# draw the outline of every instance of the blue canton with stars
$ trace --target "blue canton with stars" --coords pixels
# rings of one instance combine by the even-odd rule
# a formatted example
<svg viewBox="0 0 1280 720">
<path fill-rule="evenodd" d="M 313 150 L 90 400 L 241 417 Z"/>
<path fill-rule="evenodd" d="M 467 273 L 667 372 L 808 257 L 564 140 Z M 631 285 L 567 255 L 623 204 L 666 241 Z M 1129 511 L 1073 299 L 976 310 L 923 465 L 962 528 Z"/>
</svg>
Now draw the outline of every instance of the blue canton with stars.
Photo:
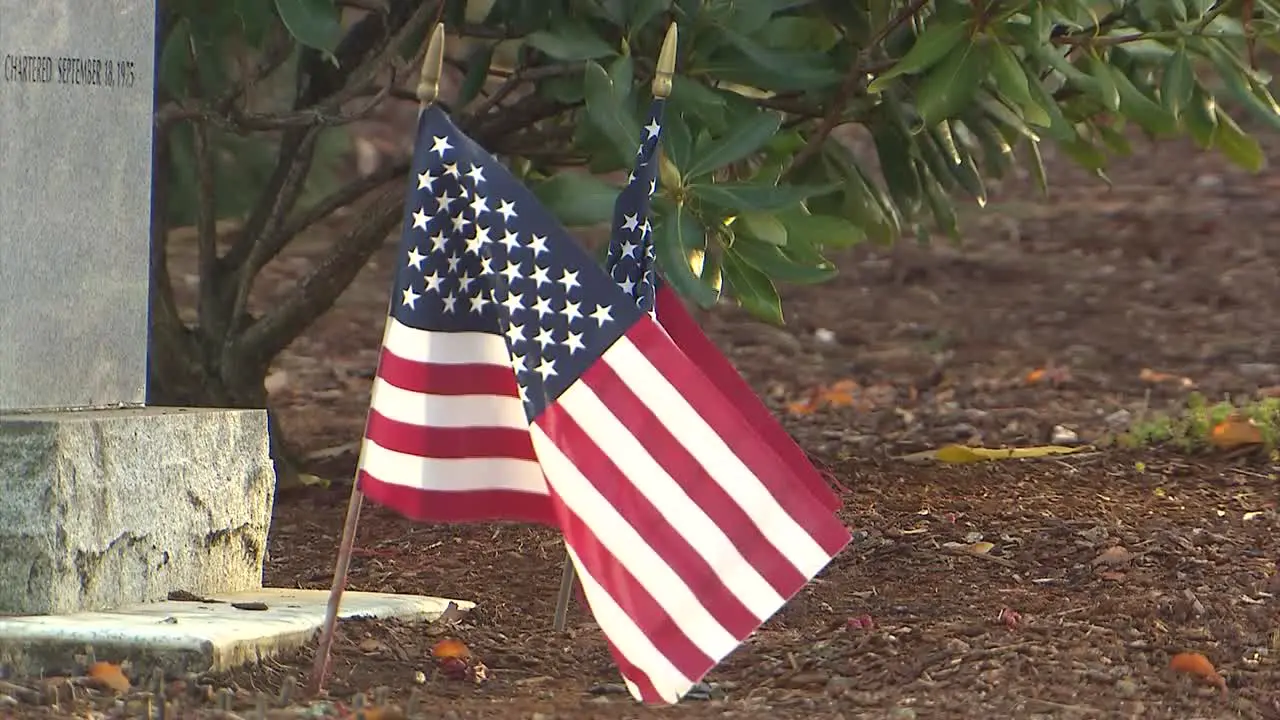
<svg viewBox="0 0 1280 720">
<path fill-rule="evenodd" d="M 583 250 L 523 184 L 497 160 L 460 131 L 440 108 L 432 106 L 421 112 L 413 165 L 416 177 L 410 178 L 391 315 L 402 324 L 421 330 L 447 333 L 484 332 L 505 338 L 528 419 L 534 420 L 643 315 L 640 307 Z"/>
<path fill-rule="evenodd" d="M 625 292 L 634 298 L 639 308 L 653 315 L 657 277 L 655 262 L 655 249 L 649 217 L 650 199 L 657 189 L 658 171 L 657 151 L 665 102 L 661 99 L 654 99 L 651 105 L 648 121 L 642 130 L 642 138 L 634 169 L 615 203 L 611 241 L 605 266 L 606 270 Z"/>
</svg>

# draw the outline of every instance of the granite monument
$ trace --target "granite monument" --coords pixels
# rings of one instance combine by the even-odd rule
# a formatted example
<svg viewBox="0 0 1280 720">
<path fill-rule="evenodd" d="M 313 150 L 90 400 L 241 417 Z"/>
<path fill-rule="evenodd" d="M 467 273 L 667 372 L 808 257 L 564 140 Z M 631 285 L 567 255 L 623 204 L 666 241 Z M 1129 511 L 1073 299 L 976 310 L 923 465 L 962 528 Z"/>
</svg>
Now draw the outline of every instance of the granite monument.
<svg viewBox="0 0 1280 720">
<path fill-rule="evenodd" d="M 274 483 L 264 411 L 160 408 L 146 406 L 151 188 L 156 45 L 156 0 L 0 0 L 0 615 L 49 614 L 108 609 L 165 599 L 173 590 L 210 594 L 260 589 Z"/>
</svg>

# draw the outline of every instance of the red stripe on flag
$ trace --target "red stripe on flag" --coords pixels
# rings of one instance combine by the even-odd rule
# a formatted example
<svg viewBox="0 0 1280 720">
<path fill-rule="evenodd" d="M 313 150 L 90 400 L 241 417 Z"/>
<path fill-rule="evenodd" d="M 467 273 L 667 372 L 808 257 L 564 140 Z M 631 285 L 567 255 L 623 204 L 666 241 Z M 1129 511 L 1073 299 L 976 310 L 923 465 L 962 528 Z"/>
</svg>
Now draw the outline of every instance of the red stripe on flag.
<svg viewBox="0 0 1280 720">
<path fill-rule="evenodd" d="M 599 540 L 594 529 L 569 509 L 555 493 L 554 485 L 549 483 L 565 541 L 572 548 L 587 571 L 667 661 L 687 678 L 699 678 L 716 664 L 691 641 L 654 598 Z"/>
<path fill-rule="evenodd" d="M 664 284 L 657 292 L 656 309 L 658 321 L 681 350 L 737 409 L 756 432 L 793 471 L 802 483 L 816 499 L 833 512 L 841 507 L 842 503 L 791 436 L 786 431 L 738 372 L 700 328 L 688 312 L 679 297 L 669 285 Z"/>
<path fill-rule="evenodd" d="M 745 637 L 755 630 L 761 622 L 721 580 L 715 569 L 693 549 L 689 542 L 635 486 L 635 481 L 606 456 L 579 424 L 559 405 L 553 404 L 538 418 L 538 423 L 566 457 L 595 489 L 668 567 L 679 577 L 712 617 L 726 630 L 737 638 Z"/>
<path fill-rule="evenodd" d="M 832 517 L 815 517 L 812 506 L 804 500 L 817 501 L 812 495 L 798 496 L 794 486 L 803 482 L 795 469 L 778 455 L 769 444 L 758 442 L 759 437 L 743 415 L 712 386 L 710 379 L 685 357 L 658 325 L 645 316 L 627 331 L 626 336 L 637 348 L 754 474 L 782 508 L 806 530 L 827 554 L 834 556 L 848 543 L 849 535 L 844 526 Z M 813 470 L 806 460 L 801 469 Z M 828 508 L 818 503 L 823 512 L 829 512 Z"/>
<path fill-rule="evenodd" d="M 624 656 L 613 642 L 606 637 L 606 643 L 621 675 L 636 686 L 640 701 L 647 704 L 664 704 L 668 702 L 660 694 L 647 674 Z"/>
<path fill-rule="evenodd" d="M 598 362 L 583 375 L 583 380 L 639 442 L 649 454 L 721 530 L 748 563 L 785 599 L 808 580 L 767 538 L 740 505 L 725 491 L 667 427 L 630 389 L 607 363 Z"/>
<path fill-rule="evenodd" d="M 405 454 L 434 459 L 501 458 L 537 461 L 528 430 L 497 427 L 453 427 L 421 426 L 389 419 L 374 409 L 369 414 L 365 437 L 383 448 Z"/>
<path fill-rule="evenodd" d="M 463 492 L 428 490 L 384 482 L 361 470 L 356 477 L 360 491 L 371 501 L 384 506 L 414 521 L 448 523 L 485 522 L 525 522 L 559 528 L 559 520 L 545 496 L 506 490 L 470 490 Z"/>
<path fill-rule="evenodd" d="M 494 395 L 508 397 L 518 397 L 518 389 L 513 368 L 498 365 L 477 363 L 459 364 L 425 363 L 399 357 L 384 348 L 381 355 L 377 373 L 378 377 L 398 388 L 424 394 L 453 396 L 470 395 Z"/>
</svg>

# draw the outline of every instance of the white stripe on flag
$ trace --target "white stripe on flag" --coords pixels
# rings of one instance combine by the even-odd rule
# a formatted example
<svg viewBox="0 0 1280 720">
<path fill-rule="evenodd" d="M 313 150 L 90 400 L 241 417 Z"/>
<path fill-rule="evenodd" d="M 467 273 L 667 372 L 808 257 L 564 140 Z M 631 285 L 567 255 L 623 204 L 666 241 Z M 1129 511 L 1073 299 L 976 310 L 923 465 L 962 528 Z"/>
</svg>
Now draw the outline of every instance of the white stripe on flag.
<svg viewBox="0 0 1280 720">
<path fill-rule="evenodd" d="M 635 394 L 657 417 L 728 495 L 754 518 L 762 534 L 806 577 L 812 577 L 830 562 L 830 557 L 814 539 L 778 502 L 756 476 L 726 444 L 720 436 L 648 360 L 625 334 L 601 357 L 626 385 L 636 389 Z"/>
<path fill-rule="evenodd" d="M 502 336 L 479 332 L 447 332 L 419 330 L 403 324 L 393 316 L 388 318 L 383 344 L 385 349 L 400 358 L 421 363 L 454 364 L 487 364 L 510 367 L 511 363 L 505 340 Z"/>
<path fill-rule="evenodd" d="M 371 440 L 365 439 L 360 461 L 360 468 L 383 483 L 434 491 L 455 492 L 506 490 L 545 496 L 549 493 L 540 466 L 536 461 L 505 458 L 431 458 L 402 453 L 382 447 Z"/>
<path fill-rule="evenodd" d="M 717 621 L 669 564 L 644 539 L 629 522 L 590 482 L 543 431 L 538 424 L 529 427 L 534 448 L 548 481 L 561 501 L 589 528 L 596 538 L 653 598 L 694 646 L 713 659 L 725 657 L 739 644 L 738 640 Z M 601 623 L 602 629 L 612 636 L 613 629 Z M 591 422 L 587 417 L 578 423 Z"/>
<path fill-rule="evenodd" d="M 570 387 L 559 399 L 558 403 L 629 480 L 639 493 L 648 499 L 685 542 L 715 570 L 721 583 L 761 621 L 767 619 L 786 601 L 738 550 L 722 530 L 649 453 L 586 383 L 580 382 Z"/>
<path fill-rule="evenodd" d="M 567 548 L 583 591 L 588 601 L 592 615 L 618 653 L 634 666 L 643 670 L 656 690 L 668 704 L 674 704 L 693 687 L 693 681 L 686 677 L 653 645 L 645 634 L 587 570 L 572 548 Z M 638 688 L 627 679 L 628 688 L 634 698 L 640 700 Z"/>
<path fill-rule="evenodd" d="M 374 378 L 371 407 L 388 419 L 412 425 L 451 428 L 487 427 L 521 429 L 527 428 L 528 420 L 519 398 L 499 395 L 442 395 L 418 393 L 393 386 L 380 378 Z"/>
</svg>

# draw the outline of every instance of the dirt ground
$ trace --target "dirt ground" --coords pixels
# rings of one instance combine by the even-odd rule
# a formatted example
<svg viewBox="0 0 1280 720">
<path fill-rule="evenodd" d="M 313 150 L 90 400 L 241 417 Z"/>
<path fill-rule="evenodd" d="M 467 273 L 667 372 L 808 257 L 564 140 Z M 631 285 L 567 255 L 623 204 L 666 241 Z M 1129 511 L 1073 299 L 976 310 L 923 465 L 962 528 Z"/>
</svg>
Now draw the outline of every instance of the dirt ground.
<svg viewBox="0 0 1280 720">
<path fill-rule="evenodd" d="M 1055 459 L 957 466 L 905 463 L 900 455 L 945 443 L 1044 444 L 1058 425 L 1091 442 L 1186 400 L 1186 383 L 1152 381 L 1144 369 L 1188 379 L 1210 399 L 1243 398 L 1280 383 L 1280 171 L 1249 177 L 1175 142 L 1147 147 L 1112 171 L 1112 190 L 1050 157 L 1052 195 L 1039 199 L 1025 176 L 997 184 L 990 207 L 969 213 L 962 246 L 859 248 L 841 259 L 842 276 L 828 286 L 787 290 L 788 328 L 762 327 L 730 307 L 699 315 L 706 328 L 840 486 L 854 542 L 802 593 L 708 677 L 705 691 L 671 709 L 643 709 L 626 695 L 589 613 L 575 605 L 567 633 L 552 632 L 551 619 L 564 551 L 552 531 L 513 525 L 420 526 L 370 506 L 361 523 L 349 588 L 439 595 L 476 601 L 478 608 L 452 623 L 413 625 L 353 621 L 341 625 L 330 682 L 331 710 L 384 686 L 400 704 L 416 689 L 421 717 L 442 718 L 1179 718 L 1280 718 L 1280 543 L 1275 460 L 1264 455 L 1188 455 L 1162 448 L 1099 451 Z M 382 328 L 394 248 L 391 242 L 338 306 L 282 357 L 271 381 L 273 396 L 311 472 L 335 485 L 285 493 L 277 500 L 266 580 L 271 585 L 328 588 Z M 243 713 L 258 690 L 276 692 L 288 677 L 303 679 L 312 661 L 310 650 L 208 681 L 238 690 Z M 445 636 L 461 639 L 488 670 L 482 685 L 433 674 L 432 646 Z M 1171 655 L 1185 651 L 1203 653 L 1226 679 L 1226 692 L 1168 669 Z M 785 410 L 815 387 L 845 381 L 851 403 L 799 415 Z M 306 269 L 305 253 L 275 267 L 281 289 Z M 985 556 L 954 551 L 954 545 L 992 542 Z M 29 706 L 23 716 L 53 715 Z"/>
</svg>

